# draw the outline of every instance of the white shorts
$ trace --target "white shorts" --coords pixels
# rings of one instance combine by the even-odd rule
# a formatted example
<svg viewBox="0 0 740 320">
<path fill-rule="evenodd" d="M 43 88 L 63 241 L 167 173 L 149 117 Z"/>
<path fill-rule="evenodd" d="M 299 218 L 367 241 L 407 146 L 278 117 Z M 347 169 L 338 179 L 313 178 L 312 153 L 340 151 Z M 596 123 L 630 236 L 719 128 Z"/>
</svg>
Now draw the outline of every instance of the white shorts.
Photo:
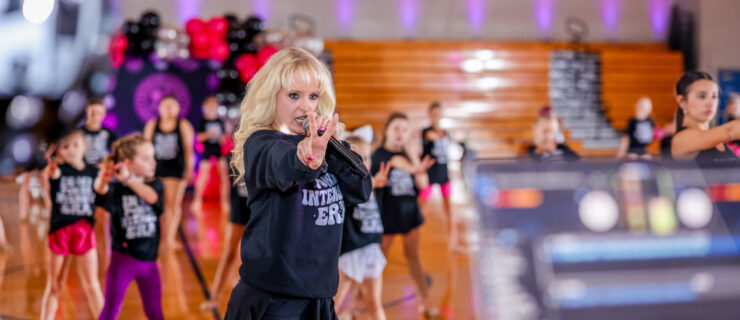
<svg viewBox="0 0 740 320">
<path fill-rule="evenodd" d="M 354 281 L 360 283 L 367 279 L 376 278 L 381 276 L 386 265 L 387 261 L 378 243 L 373 243 L 364 247 L 342 254 L 339 258 L 339 271 Z"/>
</svg>

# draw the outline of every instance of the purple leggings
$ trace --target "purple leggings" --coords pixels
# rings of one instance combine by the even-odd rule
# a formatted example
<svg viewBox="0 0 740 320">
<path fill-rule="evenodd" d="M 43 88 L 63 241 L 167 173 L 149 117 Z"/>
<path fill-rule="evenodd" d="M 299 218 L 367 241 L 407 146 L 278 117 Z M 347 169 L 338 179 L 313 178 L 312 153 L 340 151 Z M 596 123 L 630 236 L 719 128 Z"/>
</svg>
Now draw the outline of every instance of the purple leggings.
<svg viewBox="0 0 740 320">
<path fill-rule="evenodd" d="M 101 320 L 113 320 L 118 318 L 128 286 L 132 280 L 136 280 L 144 309 L 146 315 L 148 319 L 163 319 L 161 300 L 162 295 L 160 274 L 157 266 L 156 261 L 141 261 L 128 255 L 112 250 L 110 262 L 106 277 L 104 299 L 104 306 L 99 318 Z"/>
</svg>

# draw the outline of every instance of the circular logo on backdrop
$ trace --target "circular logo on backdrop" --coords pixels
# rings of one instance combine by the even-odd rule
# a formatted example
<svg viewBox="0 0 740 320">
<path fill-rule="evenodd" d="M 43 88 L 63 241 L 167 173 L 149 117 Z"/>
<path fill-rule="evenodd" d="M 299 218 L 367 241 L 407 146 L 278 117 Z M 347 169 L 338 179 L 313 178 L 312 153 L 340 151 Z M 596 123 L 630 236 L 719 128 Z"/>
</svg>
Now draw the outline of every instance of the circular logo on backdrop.
<svg viewBox="0 0 740 320">
<path fill-rule="evenodd" d="M 159 113 L 158 109 L 159 103 L 163 97 L 170 95 L 174 96 L 180 104 L 180 116 L 183 117 L 188 114 L 191 101 L 190 94 L 187 87 L 183 81 L 177 77 L 166 73 L 157 73 L 149 76 L 139 83 L 134 93 L 134 108 L 139 118 L 142 122 L 146 122 L 151 119 L 158 117 Z"/>
</svg>

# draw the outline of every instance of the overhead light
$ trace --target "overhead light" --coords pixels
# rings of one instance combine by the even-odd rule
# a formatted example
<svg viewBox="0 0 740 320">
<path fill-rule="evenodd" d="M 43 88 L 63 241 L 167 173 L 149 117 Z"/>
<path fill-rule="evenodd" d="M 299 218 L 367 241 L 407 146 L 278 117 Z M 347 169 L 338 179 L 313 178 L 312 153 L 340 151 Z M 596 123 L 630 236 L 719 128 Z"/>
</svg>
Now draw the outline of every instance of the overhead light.
<svg viewBox="0 0 740 320">
<path fill-rule="evenodd" d="M 493 60 L 489 60 L 485 61 L 485 69 L 488 70 L 500 70 L 504 68 L 506 64 L 504 60 L 496 59 L 491 59 Z"/>
<path fill-rule="evenodd" d="M 489 50 L 479 50 L 475 52 L 475 57 L 479 60 L 483 60 L 483 61 L 492 59 L 494 55 L 493 51 Z"/>
<path fill-rule="evenodd" d="M 25 19 L 32 23 L 36 24 L 40 24 L 46 21 L 50 16 L 53 11 L 55 2 L 54 0 L 24 0 L 22 8 L 22 12 Z"/>
<path fill-rule="evenodd" d="M 481 72 L 484 68 L 484 64 L 481 60 L 475 59 L 468 59 L 464 61 L 463 61 L 461 65 L 462 70 L 469 73 L 477 73 Z"/>
<path fill-rule="evenodd" d="M 480 90 L 489 90 L 497 88 L 502 86 L 503 82 L 504 81 L 499 78 L 495 77 L 486 77 L 478 79 L 476 84 Z"/>
</svg>

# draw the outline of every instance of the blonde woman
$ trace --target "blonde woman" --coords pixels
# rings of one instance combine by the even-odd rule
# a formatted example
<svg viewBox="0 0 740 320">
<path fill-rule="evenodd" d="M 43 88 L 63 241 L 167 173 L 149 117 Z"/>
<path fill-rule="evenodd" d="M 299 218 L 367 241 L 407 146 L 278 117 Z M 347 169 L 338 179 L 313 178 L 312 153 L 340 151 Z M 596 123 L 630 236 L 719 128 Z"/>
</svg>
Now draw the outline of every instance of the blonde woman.
<svg viewBox="0 0 740 320">
<path fill-rule="evenodd" d="M 371 177 L 358 175 L 337 158 L 326 152 L 329 139 L 337 130 L 337 117 L 335 113 L 335 98 L 330 74 L 326 67 L 309 53 L 301 49 L 289 48 L 276 53 L 256 75 L 248 85 L 248 92 L 241 106 L 242 117 L 238 131 L 234 134 L 235 146 L 231 163 L 237 174 L 237 180 L 244 178 L 249 196 L 248 204 L 252 213 L 242 237 L 240 274 L 241 279 L 232 292 L 226 313 L 225 319 L 336 319 L 333 300 L 338 284 L 338 261 L 343 223 L 345 216 L 345 204 L 352 205 L 368 201 L 372 190 Z M 305 132 L 302 125 L 304 119 L 310 122 L 309 133 Z"/>
</svg>

